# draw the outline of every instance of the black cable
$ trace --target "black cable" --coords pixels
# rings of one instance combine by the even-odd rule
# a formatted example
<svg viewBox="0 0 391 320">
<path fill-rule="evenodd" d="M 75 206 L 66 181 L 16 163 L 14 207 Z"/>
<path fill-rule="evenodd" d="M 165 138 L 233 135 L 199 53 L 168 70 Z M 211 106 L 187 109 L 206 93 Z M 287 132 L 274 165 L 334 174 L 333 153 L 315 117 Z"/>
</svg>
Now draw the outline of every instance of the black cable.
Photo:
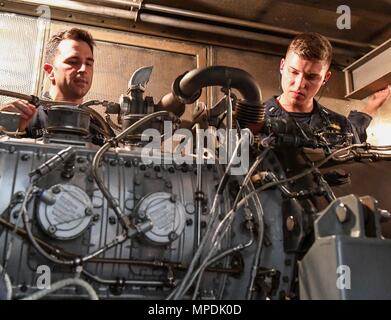
<svg viewBox="0 0 391 320">
<path fill-rule="evenodd" d="M 296 175 L 289 178 L 284 179 L 268 183 L 256 189 L 252 192 L 248 194 L 245 198 L 242 199 L 238 205 L 238 208 L 242 206 L 243 205 L 243 201 L 247 201 L 250 198 L 256 193 L 260 192 L 275 186 L 289 182 L 297 180 L 311 173 L 326 163 L 331 159 L 337 154 L 341 152 L 350 150 L 354 148 L 359 148 L 364 147 L 367 145 L 365 144 L 355 144 L 335 151 L 323 160 L 317 164 L 299 174 Z"/>
</svg>

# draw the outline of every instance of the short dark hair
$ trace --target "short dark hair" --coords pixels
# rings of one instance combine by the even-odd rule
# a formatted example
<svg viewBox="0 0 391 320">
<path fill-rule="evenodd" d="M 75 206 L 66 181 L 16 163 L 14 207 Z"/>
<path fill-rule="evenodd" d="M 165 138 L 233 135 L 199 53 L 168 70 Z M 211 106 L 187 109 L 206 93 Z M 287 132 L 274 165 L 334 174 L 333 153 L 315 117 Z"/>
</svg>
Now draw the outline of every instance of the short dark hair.
<svg viewBox="0 0 391 320">
<path fill-rule="evenodd" d="M 95 46 L 95 42 L 91 34 L 87 31 L 82 29 L 76 28 L 71 28 L 71 29 L 58 32 L 51 37 L 46 46 L 45 57 L 45 63 L 53 63 L 56 52 L 61 41 L 68 39 L 86 42 L 89 46 L 93 53 L 93 47 Z"/>
<path fill-rule="evenodd" d="M 297 54 L 302 58 L 309 60 L 314 60 L 325 61 L 329 67 L 331 63 L 332 57 L 332 46 L 329 40 L 325 37 L 317 33 L 313 32 L 306 33 L 302 33 L 298 35 L 293 39 L 288 48 L 286 54 L 293 52 Z"/>
</svg>

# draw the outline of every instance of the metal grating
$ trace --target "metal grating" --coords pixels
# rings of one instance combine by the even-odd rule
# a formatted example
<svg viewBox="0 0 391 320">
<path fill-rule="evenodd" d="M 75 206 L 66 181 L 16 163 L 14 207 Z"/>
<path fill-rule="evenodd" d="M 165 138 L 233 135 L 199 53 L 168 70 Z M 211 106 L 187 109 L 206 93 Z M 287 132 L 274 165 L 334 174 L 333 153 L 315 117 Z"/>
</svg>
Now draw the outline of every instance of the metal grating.
<svg viewBox="0 0 391 320">
<path fill-rule="evenodd" d="M 143 66 L 153 66 L 154 68 L 146 90 L 145 95 L 154 97 L 155 104 L 162 96 L 171 91 L 171 86 L 176 77 L 188 70 L 196 68 L 197 64 L 196 57 L 194 56 L 127 45 L 121 45 L 107 42 L 97 41 L 97 47 L 94 53 L 95 58 L 94 75 L 93 84 L 89 93 L 84 99 L 84 101 L 91 99 L 104 99 L 112 101 L 118 101 L 120 95 L 126 93 L 129 79 L 135 70 Z"/>
<path fill-rule="evenodd" d="M 153 66 L 154 68 L 145 94 L 154 97 L 158 99 L 171 90 L 171 85 L 177 76 L 187 70 L 196 68 L 196 60 L 195 56 L 181 54 L 126 45 L 122 45 L 99 41 L 97 45 L 95 56 L 94 78 L 93 85 L 85 100 L 92 99 L 106 99 L 116 101 L 122 93 L 126 93 L 129 79 L 135 70 L 143 66 Z"/>
<path fill-rule="evenodd" d="M 0 41 L 2 49 L 0 51 L 0 88 L 27 94 L 36 94 L 37 90 L 38 76 L 39 77 L 41 56 L 43 47 L 44 29 L 40 27 L 39 19 L 27 17 L 19 15 L 4 13 L 0 13 Z M 0 105 L 15 98 L 0 96 Z"/>
</svg>

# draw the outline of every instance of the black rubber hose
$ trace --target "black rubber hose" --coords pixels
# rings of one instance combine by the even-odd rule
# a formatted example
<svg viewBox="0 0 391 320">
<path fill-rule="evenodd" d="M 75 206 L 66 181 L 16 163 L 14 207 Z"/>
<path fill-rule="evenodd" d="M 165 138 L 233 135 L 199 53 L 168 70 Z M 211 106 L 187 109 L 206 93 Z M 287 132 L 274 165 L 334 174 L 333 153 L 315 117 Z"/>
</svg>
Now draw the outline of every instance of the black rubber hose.
<svg viewBox="0 0 391 320">
<path fill-rule="evenodd" d="M 241 69 L 224 66 L 213 66 L 209 67 L 191 70 L 180 78 L 179 85 L 176 89 L 179 89 L 179 92 L 175 92 L 180 98 L 190 101 L 187 103 L 192 103 L 197 99 L 200 94 L 200 90 L 204 87 L 213 86 L 219 86 L 237 89 L 241 94 L 247 103 L 261 105 L 261 101 L 262 99 L 260 87 L 254 78 L 247 72 Z"/>
<path fill-rule="evenodd" d="M 192 104 L 200 97 L 202 88 L 210 86 L 219 86 L 238 90 L 244 99 L 238 101 L 236 115 L 236 119 L 241 127 L 248 127 L 255 133 L 260 130 L 264 120 L 265 109 L 262 103 L 262 97 L 261 90 L 256 80 L 247 72 L 241 69 L 224 66 L 212 66 L 204 68 L 200 68 L 189 71 L 177 78 L 172 85 L 172 92 L 164 96 L 158 104 L 160 110 L 167 110 L 179 116 L 183 114 L 186 104 Z"/>
</svg>

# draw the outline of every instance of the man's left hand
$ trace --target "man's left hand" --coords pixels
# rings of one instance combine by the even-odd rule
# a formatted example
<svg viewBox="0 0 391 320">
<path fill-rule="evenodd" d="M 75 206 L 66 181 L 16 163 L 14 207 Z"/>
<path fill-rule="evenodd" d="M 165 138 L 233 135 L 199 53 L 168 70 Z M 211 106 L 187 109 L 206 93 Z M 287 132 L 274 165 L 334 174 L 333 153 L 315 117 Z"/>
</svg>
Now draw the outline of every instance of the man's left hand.
<svg viewBox="0 0 391 320">
<path fill-rule="evenodd" d="M 378 110 L 379 109 L 384 105 L 391 95 L 391 90 L 390 86 L 387 86 L 387 87 L 372 94 L 368 99 L 368 104 L 363 108 L 362 112 L 366 113 L 372 116 L 375 115 Z"/>
</svg>

